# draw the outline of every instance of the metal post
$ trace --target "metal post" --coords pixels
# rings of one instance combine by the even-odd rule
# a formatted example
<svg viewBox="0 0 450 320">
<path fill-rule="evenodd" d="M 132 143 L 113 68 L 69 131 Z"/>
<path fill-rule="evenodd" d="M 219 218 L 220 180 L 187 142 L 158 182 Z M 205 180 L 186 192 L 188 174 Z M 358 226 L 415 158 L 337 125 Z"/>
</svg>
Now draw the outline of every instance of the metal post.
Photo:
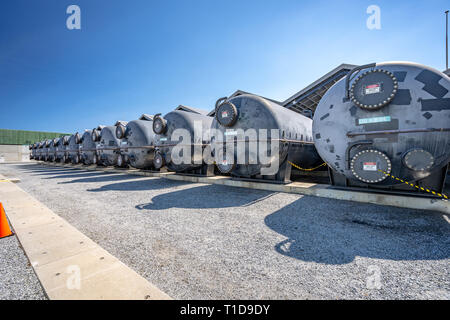
<svg viewBox="0 0 450 320">
<path fill-rule="evenodd" d="M 448 66 L 448 16 L 449 10 L 447 10 L 446 12 L 445 10 L 446 18 L 446 69 L 447 71 L 449 67 Z"/>
</svg>

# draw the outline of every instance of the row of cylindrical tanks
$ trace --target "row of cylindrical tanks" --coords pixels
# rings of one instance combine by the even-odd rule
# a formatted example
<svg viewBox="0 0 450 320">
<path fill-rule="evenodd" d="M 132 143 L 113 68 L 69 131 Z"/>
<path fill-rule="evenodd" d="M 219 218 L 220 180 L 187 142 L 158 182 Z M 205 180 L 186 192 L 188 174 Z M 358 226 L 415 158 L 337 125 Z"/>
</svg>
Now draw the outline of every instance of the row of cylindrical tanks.
<svg viewBox="0 0 450 320">
<path fill-rule="evenodd" d="M 179 108 L 164 115 L 142 115 L 139 119 L 127 122 L 120 121 L 110 126 L 99 126 L 85 132 L 39 142 L 30 146 L 32 159 L 40 160 L 103 165 L 157 170 L 163 168 L 177 172 L 204 174 L 228 174 L 237 178 L 266 180 L 276 182 L 285 182 L 289 180 L 292 163 L 298 170 L 311 170 L 326 162 L 332 185 L 336 186 L 374 189 L 407 191 L 432 189 L 438 192 L 442 191 L 450 158 L 450 77 L 436 70 L 419 64 L 404 62 L 389 62 L 360 66 L 351 71 L 328 90 L 319 102 L 312 119 L 288 109 L 273 101 L 256 95 L 244 94 L 218 100 L 214 110 L 209 113 L 187 108 Z M 193 156 L 198 149 L 203 153 L 210 153 L 215 160 L 207 164 L 204 159 L 194 159 L 186 164 L 175 161 L 174 148 L 181 144 L 191 150 Z M 267 156 L 264 162 L 258 157 L 254 157 L 263 147 L 262 141 L 267 144 L 264 151 Z M 176 134 L 178 129 L 185 129 L 190 135 L 187 139 Z M 268 170 L 277 162 L 276 173 Z M 266 132 L 264 138 L 258 134 L 263 128 Z M 249 133 L 253 128 L 258 132 L 255 136 Z M 238 147 L 239 141 L 243 147 Z"/>
</svg>

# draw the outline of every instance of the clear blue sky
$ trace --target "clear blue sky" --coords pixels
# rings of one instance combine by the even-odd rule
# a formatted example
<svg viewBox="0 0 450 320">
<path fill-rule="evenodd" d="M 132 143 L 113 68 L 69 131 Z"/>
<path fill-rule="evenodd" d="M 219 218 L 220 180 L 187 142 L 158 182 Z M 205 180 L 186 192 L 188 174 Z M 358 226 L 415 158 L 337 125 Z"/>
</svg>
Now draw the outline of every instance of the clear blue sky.
<svg viewBox="0 0 450 320">
<path fill-rule="evenodd" d="M 284 100 L 341 63 L 361 64 L 391 60 L 405 60 L 418 62 L 443 70 L 445 66 L 445 24 L 444 11 L 450 8 L 450 1 L 323 1 L 207 0 L 203 1 L 97 0 L 43 0 L 39 1 L 3 0 L 0 13 L 0 128 L 72 132 L 94 127 L 100 124 L 112 124 L 117 120 L 134 120 L 143 113 L 166 113 L 180 104 L 211 110 L 217 98 L 228 95 L 239 89 L 262 95 L 277 100 Z M 66 25 L 66 9 L 72 3 L 81 7 L 81 30 L 67 30 Z M 367 7 L 373 3 L 381 8 L 381 30 L 370 30 L 366 27 Z"/>
</svg>

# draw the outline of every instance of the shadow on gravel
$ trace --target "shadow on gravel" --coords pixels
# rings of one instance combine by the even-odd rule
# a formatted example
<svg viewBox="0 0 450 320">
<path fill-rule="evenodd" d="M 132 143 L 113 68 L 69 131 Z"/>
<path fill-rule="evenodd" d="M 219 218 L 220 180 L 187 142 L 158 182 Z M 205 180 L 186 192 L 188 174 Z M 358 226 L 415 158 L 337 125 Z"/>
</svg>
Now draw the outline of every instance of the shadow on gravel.
<svg viewBox="0 0 450 320">
<path fill-rule="evenodd" d="M 79 171 L 81 172 L 72 173 L 74 172 L 68 173 L 64 173 L 58 174 L 48 177 L 42 177 L 42 179 L 67 179 L 74 178 L 91 177 L 108 174 L 109 175 L 117 175 L 117 173 L 107 173 L 98 171 L 94 172 L 93 172 Z"/>
<path fill-rule="evenodd" d="M 344 264 L 352 262 L 358 256 L 380 259 L 401 260 L 437 260 L 450 258 L 450 224 L 444 219 L 443 214 L 435 212 L 428 212 L 383 206 L 362 204 L 348 201 L 342 201 L 305 196 L 285 207 L 267 216 L 264 221 L 268 227 L 280 234 L 289 238 L 275 245 L 275 250 L 280 254 L 301 260 L 329 264 Z"/>
<path fill-rule="evenodd" d="M 27 173 L 30 173 L 36 175 L 54 174 L 56 173 L 73 172 L 71 173 L 78 172 L 85 172 L 84 170 L 75 168 L 71 168 L 53 167 L 39 167 L 23 168 L 23 166 L 22 166 L 18 168 L 18 169 Z"/>
<path fill-rule="evenodd" d="M 248 206 L 256 202 L 261 201 L 276 193 L 267 191 L 235 188 L 217 185 L 205 185 L 158 195 L 152 198 L 151 203 L 137 205 L 136 208 L 140 210 L 162 210 L 172 208 L 182 208 L 203 209 L 214 208 L 239 207 Z"/>
<path fill-rule="evenodd" d="M 58 182 L 58 184 L 64 184 L 85 183 L 111 182 L 135 179 L 141 179 L 146 177 L 128 175 L 112 174 L 106 173 L 98 174 L 86 175 L 86 178 L 74 179 L 67 181 Z M 86 191 L 106 191 L 109 185 L 107 185 L 97 189 L 89 189 Z M 83 177 L 81 176 L 75 176 L 74 178 Z M 132 181 L 136 183 L 139 181 Z M 119 182 L 122 183 L 124 182 Z"/>
<path fill-rule="evenodd" d="M 114 177 L 110 177 L 109 181 L 116 181 L 128 179 L 140 179 L 127 182 L 122 182 L 105 185 L 99 188 L 93 189 L 87 189 L 87 191 L 93 192 L 116 191 L 134 191 L 157 190 L 167 188 L 171 188 L 191 183 L 187 182 L 183 182 L 142 176 L 124 175 L 122 176 L 117 176 L 117 179 L 111 179 Z M 98 181 L 91 181 L 94 182 L 100 182 Z"/>
<path fill-rule="evenodd" d="M 72 169 L 63 169 L 59 170 L 49 170 L 33 171 L 29 172 L 31 173 L 35 176 L 54 175 L 55 174 L 75 173 L 80 172 L 78 173 L 89 172 L 93 172 L 91 171 L 80 170 Z"/>
</svg>

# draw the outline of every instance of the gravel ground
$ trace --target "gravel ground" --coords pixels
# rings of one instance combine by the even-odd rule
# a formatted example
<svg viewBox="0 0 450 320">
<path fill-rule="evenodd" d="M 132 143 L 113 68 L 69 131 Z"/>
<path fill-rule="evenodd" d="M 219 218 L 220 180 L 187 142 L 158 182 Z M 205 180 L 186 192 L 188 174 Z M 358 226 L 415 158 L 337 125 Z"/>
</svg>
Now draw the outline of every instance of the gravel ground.
<svg viewBox="0 0 450 320">
<path fill-rule="evenodd" d="M 174 298 L 179 299 L 450 299 L 450 219 L 442 214 L 329 199 L 222 186 L 188 183 L 162 179 L 34 165 L 5 165 L 0 165 L 0 172 L 21 178 L 20 186 L 118 258 Z"/>
<path fill-rule="evenodd" d="M 15 235 L 0 239 L 0 300 L 40 300 L 47 299 L 40 284 Z"/>
</svg>

